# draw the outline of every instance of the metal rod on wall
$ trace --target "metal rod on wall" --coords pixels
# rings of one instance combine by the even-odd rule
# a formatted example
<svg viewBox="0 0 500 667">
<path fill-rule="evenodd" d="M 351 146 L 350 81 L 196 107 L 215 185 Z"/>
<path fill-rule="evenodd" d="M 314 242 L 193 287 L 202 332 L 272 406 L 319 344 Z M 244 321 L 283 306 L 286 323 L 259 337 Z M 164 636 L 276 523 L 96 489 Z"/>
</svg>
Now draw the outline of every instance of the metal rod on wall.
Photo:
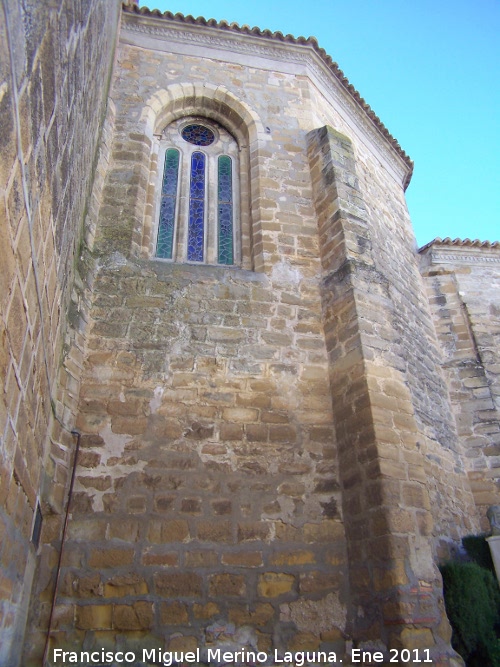
<svg viewBox="0 0 500 667">
<path fill-rule="evenodd" d="M 55 607 L 61 569 L 64 545 L 66 535 L 69 516 L 69 511 L 71 503 L 77 463 L 80 445 L 81 433 L 72 429 L 71 434 L 77 438 L 74 458 L 66 508 L 65 517 L 61 538 L 61 542 L 55 580 L 51 607 L 48 624 L 47 633 L 44 650 L 42 665 L 46 665 L 50 642 L 50 636 L 54 611 Z"/>
</svg>

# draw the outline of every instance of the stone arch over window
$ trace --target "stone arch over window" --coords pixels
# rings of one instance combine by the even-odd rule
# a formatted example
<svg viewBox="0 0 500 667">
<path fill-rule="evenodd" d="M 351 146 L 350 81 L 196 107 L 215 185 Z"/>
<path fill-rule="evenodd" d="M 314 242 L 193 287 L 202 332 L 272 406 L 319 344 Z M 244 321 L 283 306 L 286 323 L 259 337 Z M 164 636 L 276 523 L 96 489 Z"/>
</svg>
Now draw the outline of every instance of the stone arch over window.
<svg viewBox="0 0 500 667">
<path fill-rule="evenodd" d="M 159 209 L 161 202 L 158 192 L 164 169 L 167 146 L 172 132 L 179 132 L 179 127 L 194 121 L 233 139 L 233 202 L 238 213 L 238 224 L 236 229 L 234 264 L 246 269 L 261 271 L 263 267 L 260 198 L 259 178 L 261 147 L 270 140 L 257 114 L 248 106 L 223 87 L 206 84 L 175 84 L 155 94 L 148 100 L 140 120 L 145 133 L 152 146 L 148 186 L 142 225 L 134 234 L 132 253 L 145 258 L 155 257 L 157 252 Z M 181 261 L 186 250 L 179 249 L 177 235 L 175 252 Z M 214 258 L 215 246 L 213 242 L 206 247 L 210 257 Z M 179 153 L 179 161 L 185 160 L 184 154 Z M 201 146 L 199 152 L 205 153 L 206 147 Z M 210 262 L 206 263 L 226 263 L 217 261 Z M 172 144 L 171 149 L 179 148 Z M 210 243 L 208 236 L 206 242 Z"/>
</svg>

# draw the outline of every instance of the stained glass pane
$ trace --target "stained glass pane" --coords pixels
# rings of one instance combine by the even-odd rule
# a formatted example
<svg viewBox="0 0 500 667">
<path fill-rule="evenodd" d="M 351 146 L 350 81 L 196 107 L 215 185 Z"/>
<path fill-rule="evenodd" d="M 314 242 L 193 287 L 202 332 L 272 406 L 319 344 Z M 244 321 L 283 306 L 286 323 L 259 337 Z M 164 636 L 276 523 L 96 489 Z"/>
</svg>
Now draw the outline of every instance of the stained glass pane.
<svg viewBox="0 0 500 667">
<path fill-rule="evenodd" d="M 204 200 L 205 196 L 205 155 L 199 151 L 192 154 L 191 165 L 190 195 L 189 208 L 188 235 L 187 257 L 188 261 L 203 261 L 204 257 L 204 214 L 205 204 Z"/>
<path fill-rule="evenodd" d="M 231 159 L 227 156 L 220 156 L 218 162 L 218 262 L 221 264 L 232 265 L 234 261 L 233 252 L 233 204 L 232 181 L 232 164 Z"/>
<path fill-rule="evenodd" d="M 156 253 L 157 258 L 172 259 L 175 222 L 175 215 L 177 188 L 179 165 L 179 151 L 175 149 L 169 149 L 166 151 L 162 187 L 162 193 L 160 207 L 159 224 Z"/>
<path fill-rule="evenodd" d="M 187 126 L 182 130 L 181 134 L 184 139 L 190 143 L 200 146 L 207 146 L 213 143 L 215 139 L 214 133 L 208 128 L 202 125 L 196 124 L 192 124 Z"/>
</svg>

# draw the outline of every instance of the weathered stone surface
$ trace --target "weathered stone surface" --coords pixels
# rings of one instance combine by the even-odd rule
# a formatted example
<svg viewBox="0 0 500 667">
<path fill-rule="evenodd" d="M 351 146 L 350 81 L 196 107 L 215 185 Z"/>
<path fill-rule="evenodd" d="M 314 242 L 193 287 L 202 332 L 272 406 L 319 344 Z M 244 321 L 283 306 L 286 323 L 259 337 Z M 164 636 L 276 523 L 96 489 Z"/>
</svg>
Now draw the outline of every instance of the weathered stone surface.
<svg viewBox="0 0 500 667">
<path fill-rule="evenodd" d="M 158 573 L 154 576 L 155 586 L 158 593 L 165 597 L 200 597 L 202 589 L 202 580 L 201 576 L 193 573 L 184 573 L 180 572 L 171 574 L 163 573 Z"/>
<path fill-rule="evenodd" d="M 326 642 L 342 650 L 346 639 L 413 648 L 444 646 L 450 641 L 434 559 L 448 556 L 464 534 L 478 532 L 486 505 L 497 502 L 500 465 L 498 247 L 436 242 L 421 252 L 421 279 L 403 193 L 412 166 L 393 142 L 385 136 L 310 44 L 273 43 L 242 32 L 123 9 L 116 60 L 113 53 L 119 4 L 25 1 L 21 12 L 15 1 L 5 4 L 0 33 L 0 64 L 0 233 L 4 247 L 0 278 L 0 368 L 4 389 L 0 401 L 2 460 L 0 483 L 1 636 L 0 662 L 11 665 L 15 637 L 22 636 L 32 581 L 32 607 L 21 664 L 40 663 L 76 441 L 80 444 L 52 630 L 61 644 L 125 646 L 140 642 L 191 651 L 208 641 L 236 641 L 242 631 L 251 647 L 314 651 Z M 195 118 L 214 126 L 217 142 L 234 151 L 235 266 L 215 265 L 216 232 L 208 232 L 206 263 L 165 261 L 154 257 L 166 136 L 183 148 L 179 127 Z M 30 539 L 38 501 L 44 517 L 37 571 Z M 174 232 L 179 248 L 187 240 L 181 221 Z M 188 53 L 170 46 L 186 38 L 192 46 Z M 209 197 L 207 222 L 218 206 Z M 310 75 L 320 69 L 331 82 Z"/>
<path fill-rule="evenodd" d="M 186 605 L 179 602 L 175 602 L 171 603 L 163 603 L 160 608 L 161 623 L 165 625 L 186 625 L 188 622 L 188 615 Z"/>
<path fill-rule="evenodd" d="M 113 609 L 113 627 L 119 630 L 131 631 L 136 630 L 146 630 L 151 628 L 153 617 L 153 606 L 151 602 L 143 601 L 139 601 L 129 605 L 115 605 Z"/>
<path fill-rule="evenodd" d="M 209 577 L 209 594 L 213 597 L 241 597 L 245 596 L 246 590 L 245 578 L 242 575 L 218 574 Z"/>
<path fill-rule="evenodd" d="M 265 598 L 276 598 L 291 592 L 295 584 L 295 576 L 283 573 L 268 572 L 263 574 L 259 578 L 258 589 L 259 595 Z"/>
</svg>

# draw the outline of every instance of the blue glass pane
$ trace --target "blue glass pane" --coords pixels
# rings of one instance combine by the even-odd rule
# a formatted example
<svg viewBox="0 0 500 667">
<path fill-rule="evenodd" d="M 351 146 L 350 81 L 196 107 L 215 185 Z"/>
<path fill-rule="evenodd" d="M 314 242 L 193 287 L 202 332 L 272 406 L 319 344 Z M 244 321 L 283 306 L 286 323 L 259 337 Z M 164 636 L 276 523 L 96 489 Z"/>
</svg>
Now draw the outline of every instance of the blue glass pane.
<svg viewBox="0 0 500 667">
<path fill-rule="evenodd" d="M 232 164 L 231 159 L 227 156 L 220 156 L 218 162 L 218 262 L 221 264 L 232 265 L 234 261 L 233 250 L 233 213 L 232 172 Z"/>
<path fill-rule="evenodd" d="M 189 208 L 188 234 L 187 247 L 187 259 L 190 261 L 203 261 L 204 257 L 204 212 L 205 204 L 204 200 L 205 194 L 205 155 L 199 152 L 195 152 L 192 156 L 191 165 L 190 195 Z"/>
<path fill-rule="evenodd" d="M 190 194 L 190 198 L 200 199 L 204 199 L 205 179 L 205 155 L 199 151 L 192 154 L 191 167 Z"/>
<path fill-rule="evenodd" d="M 175 222 L 175 215 L 177 188 L 179 165 L 179 151 L 175 149 L 168 149 L 165 156 L 165 160 L 160 208 L 158 236 L 157 241 L 156 256 L 165 259 L 172 259 Z"/>
<path fill-rule="evenodd" d="M 187 126 L 182 130 L 181 135 L 187 142 L 200 146 L 207 146 L 213 143 L 215 139 L 214 133 L 208 128 L 198 124 L 192 124 Z"/>
</svg>

